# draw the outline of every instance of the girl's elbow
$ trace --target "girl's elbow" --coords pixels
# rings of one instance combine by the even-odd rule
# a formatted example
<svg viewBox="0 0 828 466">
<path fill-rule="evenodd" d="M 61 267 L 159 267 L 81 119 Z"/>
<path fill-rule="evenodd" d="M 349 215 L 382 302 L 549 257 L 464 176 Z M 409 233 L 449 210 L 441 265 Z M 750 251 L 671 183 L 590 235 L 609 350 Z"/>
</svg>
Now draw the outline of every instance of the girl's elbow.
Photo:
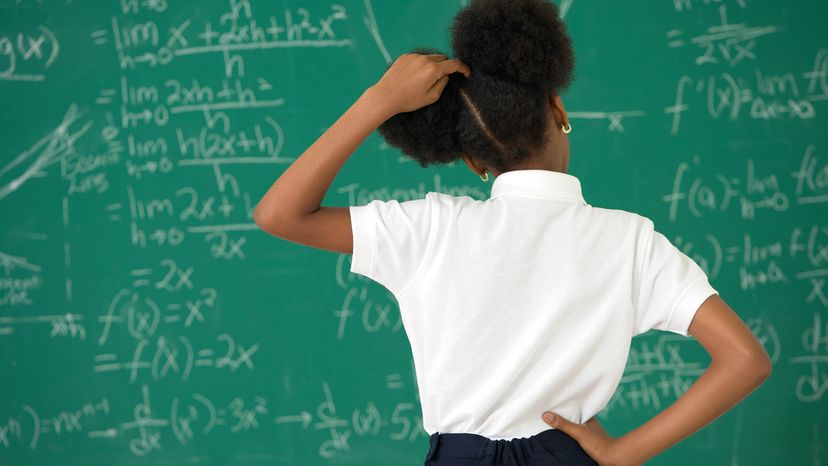
<svg viewBox="0 0 828 466">
<path fill-rule="evenodd" d="M 772 372 L 772 363 L 767 354 L 763 350 L 762 354 L 759 354 L 753 357 L 749 360 L 748 367 L 750 373 L 754 374 L 754 378 L 757 386 L 763 384 L 770 376 Z"/>
<path fill-rule="evenodd" d="M 259 205 L 254 209 L 253 216 L 254 223 L 262 230 L 272 235 L 277 236 L 277 232 L 276 227 L 279 223 L 270 215 Z"/>
<path fill-rule="evenodd" d="M 759 362 L 757 363 L 757 367 L 759 371 L 760 375 L 762 381 L 766 380 L 772 373 L 773 369 L 773 365 L 770 359 L 767 354 L 763 354 L 760 358 Z"/>
</svg>

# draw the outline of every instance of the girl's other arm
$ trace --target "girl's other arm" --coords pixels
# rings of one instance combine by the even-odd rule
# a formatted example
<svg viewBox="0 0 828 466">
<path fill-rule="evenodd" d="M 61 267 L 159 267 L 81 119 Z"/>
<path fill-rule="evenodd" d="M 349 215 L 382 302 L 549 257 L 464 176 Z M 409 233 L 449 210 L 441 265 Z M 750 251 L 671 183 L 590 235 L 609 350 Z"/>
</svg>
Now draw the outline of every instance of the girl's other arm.
<svg viewBox="0 0 828 466">
<path fill-rule="evenodd" d="M 761 344 L 739 317 L 717 294 L 713 294 L 701 304 L 687 331 L 698 340 L 711 356 L 711 364 L 705 371 L 678 400 L 642 425 L 620 437 L 614 438 L 607 433 L 594 417 L 583 424 L 574 423 L 559 416 L 551 420 L 543 418 L 549 425 L 563 431 L 575 439 L 588 454 L 602 466 L 619 466 L 640 465 L 709 424 L 745 398 L 765 381 L 771 373 L 771 361 Z"/>
<path fill-rule="evenodd" d="M 739 317 L 718 294 L 713 294 L 701 305 L 689 327 L 689 333 L 694 336 L 711 356 L 711 364 L 704 372 L 678 400 L 642 425 L 619 438 L 618 449 L 620 464 L 641 464 L 709 424 L 745 398 L 763 383 L 772 373 L 772 363 L 762 345 Z"/>
</svg>

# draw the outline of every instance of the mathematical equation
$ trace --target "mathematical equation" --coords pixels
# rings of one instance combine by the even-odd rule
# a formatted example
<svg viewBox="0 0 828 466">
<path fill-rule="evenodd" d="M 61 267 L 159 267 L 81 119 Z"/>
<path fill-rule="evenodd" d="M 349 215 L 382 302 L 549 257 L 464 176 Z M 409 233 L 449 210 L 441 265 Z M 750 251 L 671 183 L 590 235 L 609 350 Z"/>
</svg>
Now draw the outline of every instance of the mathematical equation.
<svg viewBox="0 0 828 466">
<path fill-rule="evenodd" d="M 302 429 L 322 432 L 330 437 L 319 442 L 317 451 L 320 458 L 330 459 L 351 452 L 354 437 L 382 437 L 394 442 L 414 443 L 426 435 L 415 404 L 408 402 L 399 402 L 390 407 L 390 412 L 384 411 L 373 401 L 366 400 L 361 407 L 354 408 L 345 416 L 339 411 L 328 382 L 322 381 L 323 399 L 313 406 L 294 413 L 273 413 L 272 403 L 265 396 L 235 397 L 222 404 L 197 391 L 184 396 L 174 396 L 164 404 L 153 397 L 151 387 L 145 383 L 140 386 L 140 398 L 130 409 L 133 418 L 123 422 L 112 419 L 115 408 L 106 396 L 95 402 L 84 403 L 80 408 L 60 411 L 52 415 L 43 414 L 44 410 L 25 404 L 19 408 L 19 413 L 9 413 L 0 427 L 0 451 L 21 446 L 31 451 L 50 447 L 43 442 L 57 442 L 61 438 L 83 436 L 90 442 L 100 441 L 124 443 L 135 457 L 146 457 L 160 454 L 176 445 L 186 446 L 197 437 L 209 437 L 219 430 L 234 435 L 241 435 L 249 431 L 267 429 L 276 432 L 283 426 L 297 425 Z M 267 455 L 271 461 L 280 460 L 280 455 Z"/>
</svg>

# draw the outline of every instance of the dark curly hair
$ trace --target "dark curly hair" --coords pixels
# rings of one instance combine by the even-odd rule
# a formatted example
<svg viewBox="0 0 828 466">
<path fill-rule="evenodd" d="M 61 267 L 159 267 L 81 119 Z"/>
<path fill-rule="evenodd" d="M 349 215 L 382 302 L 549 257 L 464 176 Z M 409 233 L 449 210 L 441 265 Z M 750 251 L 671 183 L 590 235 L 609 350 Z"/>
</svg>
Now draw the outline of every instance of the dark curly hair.
<svg viewBox="0 0 828 466">
<path fill-rule="evenodd" d="M 560 94 L 574 79 L 574 53 L 566 27 L 555 4 L 544 0 L 473 0 L 458 12 L 451 27 L 451 45 L 455 56 L 471 68 L 469 79 L 461 73 L 452 73 L 440 99 L 434 103 L 411 112 L 398 113 L 383 123 L 377 131 L 390 144 L 425 168 L 430 164 L 447 164 L 459 159 L 461 153 L 466 153 L 482 164 L 503 172 L 542 149 L 547 140 L 548 122 L 548 101 L 551 95 Z M 442 53 L 432 48 L 418 46 L 412 53 L 430 54 Z"/>
</svg>

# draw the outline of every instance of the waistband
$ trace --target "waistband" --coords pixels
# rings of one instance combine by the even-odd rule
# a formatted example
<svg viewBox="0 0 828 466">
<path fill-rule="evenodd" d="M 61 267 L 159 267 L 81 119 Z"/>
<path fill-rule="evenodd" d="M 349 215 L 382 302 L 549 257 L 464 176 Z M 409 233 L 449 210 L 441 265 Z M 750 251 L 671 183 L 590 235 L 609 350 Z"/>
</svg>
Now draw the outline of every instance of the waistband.
<svg viewBox="0 0 828 466">
<path fill-rule="evenodd" d="M 539 445 L 543 445 L 546 449 L 553 450 L 582 449 L 579 443 L 573 438 L 559 429 L 548 429 L 532 436 L 517 438 L 509 440 L 503 439 L 493 440 L 481 435 L 470 433 L 444 433 L 436 432 L 430 435 L 430 448 L 425 461 L 432 459 L 438 451 L 441 459 L 493 456 L 507 450 L 516 451 L 531 451 Z"/>
</svg>

